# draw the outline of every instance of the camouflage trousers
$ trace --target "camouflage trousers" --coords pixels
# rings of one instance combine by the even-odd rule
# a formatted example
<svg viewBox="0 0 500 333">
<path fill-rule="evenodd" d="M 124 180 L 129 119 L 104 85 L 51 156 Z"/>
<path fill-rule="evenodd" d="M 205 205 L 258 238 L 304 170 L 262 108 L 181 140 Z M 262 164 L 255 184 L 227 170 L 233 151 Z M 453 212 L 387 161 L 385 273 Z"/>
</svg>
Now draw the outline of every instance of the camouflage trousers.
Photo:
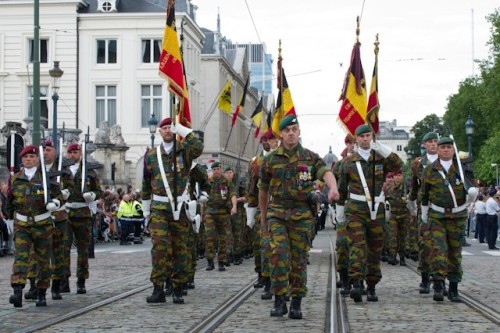
<svg viewBox="0 0 500 333">
<path fill-rule="evenodd" d="M 276 210 L 271 207 L 268 212 L 267 219 L 269 231 L 271 256 L 270 257 L 270 266 L 271 288 L 274 295 L 283 295 L 287 294 L 291 297 L 305 297 L 307 294 L 307 262 L 308 252 L 310 248 L 310 235 L 311 225 L 314 221 L 308 208 L 304 210 Z"/>
<path fill-rule="evenodd" d="M 384 241 L 385 209 L 383 204 L 379 205 L 375 221 L 371 220 L 368 206 L 366 202 L 348 201 L 345 206 L 346 226 L 349 237 L 349 276 L 351 280 L 366 280 L 367 284 L 373 285 L 378 283 L 382 277 L 380 266 L 381 257 Z"/>
<path fill-rule="evenodd" d="M 190 249 L 188 249 L 189 231 L 192 227 L 184 212 L 182 212 L 178 221 L 174 221 L 172 215 L 162 210 L 152 210 L 150 220 L 150 224 L 152 247 L 151 251 L 152 265 L 150 280 L 154 285 L 159 285 L 166 281 L 166 278 L 170 277 L 173 288 L 179 288 L 188 282 L 188 259 L 191 255 Z"/>
<path fill-rule="evenodd" d="M 53 229 L 52 218 L 36 222 L 22 222 L 15 220 L 14 232 L 15 250 L 15 255 L 11 278 L 11 285 L 18 284 L 25 285 L 28 273 L 28 269 L 30 253 L 31 248 L 33 248 L 36 265 L 36 287 L 42 289 L 47 289 L 50 285 L 51 270 L 50 265 L 50 259 L 52 255 L 52 237 Z"/>
<path fill-rule="evenodd" d="M 393 255 L 399 254 L 400 257 L 404 257 L 405 253 L 406 244 L 407 228 L 407 223 L 409 214 L 404 215 L 392 215 L 390 219 L 388 225 L 389 235 L 388 254 Z"/>
<path fill-rule="evenodd" d="M 453 214 L 444 214 L 436 212 L 431 209 L 429 213 L 429 229 L 431 241 L 430 252 L 430 273 L 434 281 L 442 281 L 446 278 L 451 282 L 459 283 L 462 279 L 463 272 L 461 264 L 462 256 L 462 241 L 464 236 L 465 228 L 467 221 L 467 211 Z"/>
<path fill-rule="evenodd" d="M 187 276 L 187 280 L 190 281 L 194 279 L 197 263 L 198 251 L 197 247 L 198 241 L 198 234 L 194 231 L 192 227 L 189 229 L 188 236 L 188 241 L 187 245 L 188 255 L 187 270 L 186 272 Z"/>
<path fill-rule="evenodd" d="M 420 213 L 418 216 L 418 241 L 419 259 L 419 263 L 418 270 L 423 273 L 430 273 L 431 250 L 431 246 L 432 246 L 431 242 L 430 223 L 425 224 L 422 220 Z"/>
<path fill-rule="evenodd" d="M 228 239 L 230 231 L 230 214 L 215 214 L 207 213 L 205 223 L 205 228 L 206 248 L 205 246 L 206 256 L 207 260 L 214 260 L 217 240 L 218 240 L 218 261 L 221 263 L 227 263 L 227 253 Z"/>
<path fill-rule="evenodd" d="M 255 230 L 256 228 L 255 224 L 254 227 L 250 228 L 245 223 L 243 232 L 242 241 L 242 250 L 249 253 L 253 251 L 253 244 L 255 236 Z"/>
<path fill-rule="evenodd" d="M 69 239 L 73 239 L 76 243 L 77 253 L 77 265 L 76 274 L 77 278 L 89 279 L 88 251 L 91 240 L 92 234 L 91 235 L 92 222 L 91 218 L 84 217 L 80 218 L 76 217 L 72 217 L 69 221 L 69 226 L 68 231 L 69 235 Z M 71 244 L 66 249 L 66 256 L 70 259 Z M 67 268 L 68 276 L 72 275 L 70 273 L 69 264 Z"/>
<path fill-rule="evenodd" d="M 228 239 L 229 243 L 227 247 L 228 249 L 228 253 L 231 253 L 232 256 L 239 255 L 242 250 L 242 234 L 244 225 L 244 209 L 237 208 L 237 214 L 231 216 L 230 219 L 231 227 L 231 231 L 228 235 Z"/>
<path fill-rule="evenodd" d="M 349 269 L 349 237 L 348 232 L 346 227 L 346 223 L 343 224 L 337 224 L 336 233 L 336 263 L 336 270 L 340 272 L 340 269 Z"/>
<path fill-rule="evenodd" d="M 413 253 L 418 253 L 418 225 L 417 218 L 416 216 L 412 216 L 410 215 L 408 219 L 407 231 L 406 242 L 406 251 L 408 254 Z"/>
</svg>

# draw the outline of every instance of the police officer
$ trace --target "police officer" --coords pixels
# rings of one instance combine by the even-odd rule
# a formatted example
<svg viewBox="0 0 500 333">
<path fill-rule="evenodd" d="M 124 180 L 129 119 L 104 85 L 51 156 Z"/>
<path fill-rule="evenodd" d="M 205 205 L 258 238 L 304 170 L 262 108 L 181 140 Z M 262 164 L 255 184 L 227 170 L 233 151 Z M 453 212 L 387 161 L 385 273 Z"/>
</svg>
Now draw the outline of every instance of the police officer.
<svg viewBox="0 0 500 333">
<path fill-rule="evenodd" d="M 237 212 L 237 195 L 233 183 L 227 179 L 223 177 L 220 162 L 214 162 L 211 166 L 213 175 L 209 181 L 211 186 L 210 197 L 207 203 L 207 212 L 205 221 L 206 255 L 208 263 L 206 270 L 214 270 L 214 262 L 216 242 L 218 238 L 218 271 L 225 271 L 225 265 L 229 263 L 227 255 L 228 236 L 231 231 L 230 220 L 230 215 L 235 215 Z"/>
<path fill-rule="evenodd" d="M 405 255 L 407 227 L 407 223 L 409 215 L 407 205 L 406 195 L 403 180 L 402 170 L 398 169 L 393 174 L 393 182 L 388 185 L 386 199 L 389 203 L 390 207 L 390 217 L 388 225 L 389 234 L 388 255 L 388 264 L 397 265 L 397 260 L 396 255 L 399 254 L 399 262 L 401 266 L 406 266 Z"/>
<path fill-rule="evenodd" d="M 53 223 L 51 213 L 59 208 L 62 198 L 59 187 L 51 183 L 44 183 L 42 173 L 39 167 L 39 151 L 37 147 L 29 144 L 19 153 L 24 167 L 10 179 L 10 189 L 7 200 L 7 213 L 14 218 L 15 228 L 15 256 L 11 278 L 11 284 L 15 292 L 10 297 L 9 302 L 16 307 L 22 307 L 22 291 L 26 283 L 29 255 L 32 244 L 35 255 L 37 267 L 37 278 L 36 285 L 38 292 L 38 299 L 35 306 L 46 306 L 46 290 L 50 283 L 51 272 L 50 265 L 50 260 L 52 253 L 52 245 Z M 50 195 L 45 193 L 45 190 L 50 191 Z M 46 203 L 46 197 L 51 200 Z"/>
<path fill-rule="evenodd" d="M 314 217 L 311 209 L 312 199 L 315 179 L 324 180 L 330 190 L 328 194 L 329 200 L 339 199 L 335 178 L 319 155 L 305 148 L 299 143 L 300 129 L 296 115 L 288 115 L 280 122 L 279 127 L 282 145 L 265 157 L 260 170 L 259 191 L 259 203 L 262 227 L 270 231 L 271 257 L 271 289 L 276 298 L 270 315 L 280 317 L 288 312 L 284 296 L 288 292 L 291 299 L 289 318 L 296 319 L 302 319 L 301 300 L 307 293 L 307 256 L 310 246 L 310 233 L 314 224 Z"/>
<path fill-rule="evenodd" d="M 193 160 L 202 154 L 203 148 L 203 142 L 192 133 L 192 129 L 187 128 L 180 124 L 173 124 L 171 118 L 165 118 L 160 122 L 159 131 L 163 141 L 159 146 L 148 151 L 145 157 L 145 161 L 142 188 L 143 200 L 143 213 L 145 218 L 151 215 L 149 224 L 151 232 L 152 250 L 152 268 L 150 279 L 154 287 L 152 295 L 146 298 L 148 303 L 162 303 L 166 302 L 163 285 L 167 277 L 170 276 L 173 288 L 173 302 L 177 304 L 185 303 L 182 294 L 182 287 L 187 281 L 187 258 L 188 254 L 187 243 L 191 223 L 188 219 L 184 210 L 184 204 L 187 199 L 183 194 Z M 174 142 L 176 133 L 185 139 L 180 143 Z M 171 275 L 167 270 L 171 266 Z"/>
<path fill-rule="evenodd" d="M 129 245 L 132 243 L 128 241 L 128 238 L 130 231 L 134 226 L 134 212 L 137 209 L 134 207 L 134 203 L 131 199 L 131 194 L 123 194 L 122 200 L 120 203 L 117 214 L 120 223 L 121 229 L 120 245 Z"/>
<path fill-rule="evenodd" d="M 138 194 L 134 193 L 130 193 L 130 199 L 132 203 L 132 222 L 130 226 L 129 233 L 132 229 L 134 234 L 133 243 L 136 244 L 143 244 L 143 240 L 142 235 L 144 224 L 144 220 L 142 207 L 142 203 L 138 199 Z"/>
<path fill-rule="evenodd" d="M 448 297 L 452 302 L 461 302 L 458 292 L 458 283 L 461 282 L 463 273 L 461 265 L 462 239 L 464 235 L 468 213 L 467 204 L 475 201 L 478 192 L 474 187 L 466 191 L 464 182 L 457 166 L 453 162 L 454 151 L 453 139 L 446 137 L 441 137 L 438 141 L 438 158 L 423 171 L 422 192 L 422 223 L 429 225 L 431 244 L 430 248 L 433 255 L 430 261 L 430 273 L 432 277 L 434 288 L 433 301 L 443 301 L 444 279 L 448 278 L 450 282 Z"/>
<path fill-rule="evenodd" d="M 401 167 L 402 163 L 399 157 L 388 146 L 372 141 L 372 132 L 367 124 L 358 127 L 355 132 L 358 148 L 356 153 L 347 161 L 343 164 L 341 177 L 339 183 L 340 200 L 336 206 L 336 213 L 337 223 L 343 224 L 347 222 L 346 226 L 350 241 L 349 246 L 350 257 L 349 262 L 349 275 L 353 286 L 349 293 L 355 302 L 362 302 L 362 281 L 367 280 L 367 301 L 378 301 L 375 289 L 376 284 L 381 280 L 382 276 L 380 268 L 380 264 L 383 242 L 385 219 L 385 199 L 382 188 L 385 180 L 385 173 L 396 170 Z"/>
<path fill-rule="evenodd" d="M 68 166 L 70 173 L 69 180 L 67 188 L 70 193 L 66 205 L 68 209 L 68 214 L 70 230 L 70 234 L 76 242 L 77 252 L 77 294 L 86 294 L 85 280 L 89 278 L 89 266 L 88 261 L 89 255 L 88 251 L 92 235 L 92 221 L 91 212 L 89 205 L 103 194 L 100 185 L 100 181 L 95 170 L 88 170 L 82 157 L 82 151 L 80 145 L 74 143 L 67 146 L 67 157 L 75 164 Z M 68 247 L 66 255 L 70 258 L 70 247 Z M 82 179 L 85 172 L 85 179 Z"/>
</svg>

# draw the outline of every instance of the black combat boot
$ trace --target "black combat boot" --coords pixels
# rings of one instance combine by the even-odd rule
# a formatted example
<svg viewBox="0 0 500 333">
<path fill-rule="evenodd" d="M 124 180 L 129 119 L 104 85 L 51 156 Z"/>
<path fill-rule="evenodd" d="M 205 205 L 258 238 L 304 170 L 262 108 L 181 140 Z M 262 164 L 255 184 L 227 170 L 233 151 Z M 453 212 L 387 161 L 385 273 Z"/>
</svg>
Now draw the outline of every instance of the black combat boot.
<svg viewBox="0 0 500 333">
<path fill-rule="evenodd" d="M 290 313 L 289 311 L 288 317 L 292 319 L 302 319 L 301 304 L 301 297 L 292 297 L 292 298 L 290 306 Z"/>
<path fill-rule="evenodd" d="M 413 261 L 417 262 L 419 258 L 418 257 L 418 252 L 412 252 L 411 254 L 410 252 L 410 257 Z"/>
<path fill-rule="evenodd" d="M 350 291 L 350 298 L 352 298 L 356 303 L 358 302 L 362 302 L 362 281 L 360 280 L 353 280 L 352 283 L 352 288 Z"/>
<path fill-rule="evenodd" d="M 164 290 L 165 296 L 171 296 L 172 294 L 172 284 L 170 280 L 171 279 L 167 279 L 167 281 L 165 283 L 165 288 Z"/>
<path fill-rule="evenodd" d="M 460 303 L 461 301 L 461 299 L 458 293 L 458 283 L 456 282 L 450 282 L 449 285 L 449 289 L 447 297 L 452 302 Z"/>
<path fill-rule="evenodd" d="M 360 280 L 361 292 L 362 295 L 366 295 L 367 293 L 364 282 L 364 280 Z"/>
<path fill-rule="evenodd" d="M 152 295 L 147 297 L 147 303 L 164 303 L 166 302 L 165 293 L 163 289 L 163 284 L 158 284 L 160 285 L 154 285 L 154 289 Z"/>
<path fill-rule="evenodd" d="M 195 289 L 194 278 L 191 278 L 187 283 L 186 285 L 188 289 Z"/>
<path fill-rule="evenodd" d="M 378 300 L 378 296 L 376 295 L 375 288 L 375 284 L 368 284 L 367 291 L 367 301 L 373 302 L 377 302 Z"/>
<path fill-rule="evenodd" d="M 261 295 L 261 299 L 264 300 L 272 299 L 273 294 L 272 294 L 270 290 L 271 288 L 271 284 L 270 277 L 263 277 L 263 283 L 264 287 L 263 291 Z"/>
<path fill-rule="evenodd" d="M 182 293 L 183 296 L 187 296 L 188 294 L 188 292 L 187 283 L 183 285 L 181 289 Z"/>
<path fill-rule="evenodd" d="M 236 253 L 233 257 L 233 259 L 232 263 L 235 265 L 240 265 L 239 255 L 237 254 Z"/>
<path fill-rule="evenodd" d="M 85 281 L 85 279 L 83 278 L 78 278 L 77 281 L 77 294 L 86 294 Z"/>
<path fill-rule="evenodd" d="M 381 261 L 383 262 L 387 262 L 388 260 L 388 255 L 386 250 L 384 249 L 381 256 Z"/>
<path fill-rule="evenodd" d="M 213 260 L 208 260 L 208 264 L 207 265 L 206 270 L 209 271 L 213 270 L 215 267 L 214 268 L 214 264 Z"/>
<path fill-rule="evenodd" d="M 444 300 L 444 296 L 443 293 L 444 285 L 443 281 L 434 281 L 434 291 L 433 300 L 439 302 Z"/>
<path fill-rule="evenodd" d="M 396 255 L 392 254 L 389 254 L 387 259 L 387 263 L 391 265 L 397 265 L 398 262 L 396 258 Z"/>
<path fill-rule="evenodd" d="M 421 273 L 421 281 L 419 291 L 420 294 L 429 294 L 430 292 L 430 283 L 429 274 L 427 273 Z"/>
<path fill-rule="evenodd" d="M 26 294 L 25 292 L 24 298 L 27 300 L 36 300 L 38 294 L 37 289 L 35 285 L 35 278 L 29 278 L 30 284 L 30 288 Z"/>
<path fill-rule="evenodd" d="M 405 258 L 404 256 L 400 256 L 400 266 L 406 266 Z"/>
<path fill-rule="evenodd" d="M 174 287 L 173 292 L 173 303 L 178 304 L 183 304 L 184 302 L 183 296 L 182 293 L 182 288 L 176 287 Z"/>
<path fill-rule="evenodd" d="M 24 285 L 20 284 L 14 284 L 12 285 L 14 292 L 10 297 L 9 299 L 9 303 L 14 305 L 14 307 L 22 307 L 22 291 L 24 287 Z"/>
<path fill-rule="evenodd" d="M 53 280 L 52 283 L 51 289 L 52 299 L 55 300 L 61 300 L 62 298 L 60 291 L 60 280 Z"/>
<path fill-rule="evenodd" d="M 225 268 L 225 264 L 222 262 L 218 262 L 218 269 L 219 271 L 223 271 L 227 270 Z"/>
<path fill-rule="evenodd" d="M 258 273 L 258 279 L 256 283 L 254 284 L 254 288 L 262 288 L 264 285 L 263 277 L 262 277 L 261 273 Z"/>
<path fill-rule="evenodd" d="M 281 317 L 286 314 L 288 313 L 286 303 L 284 296 L 276 295 L 275 296 L 275 300 L 274 305 L 270 313 L 271 318 L 272 317 Z"/>
<path fill-rule="evenodd" d="M 38 300 L 36 301 L 36 305 L 37 307 L 42 306 L 47 306 L 46 299 L 46 289 L 38 288 Z"/>
<path fill-rule="evenodd" d="M 61 280 L 60 285 L 60 292 L 63 293 L 70 293 L 70 289 L 69 282 L 68 278 L 65 278 Z"/>
<path fill-rule="evenodd" d="M 340 271 L 341 286 L 340 293 L 341 295 L 345 296 L 350 294 L 351 286 L 349 282 L 348 270 L 344 268 L 343 267 Z"/>
</svg>

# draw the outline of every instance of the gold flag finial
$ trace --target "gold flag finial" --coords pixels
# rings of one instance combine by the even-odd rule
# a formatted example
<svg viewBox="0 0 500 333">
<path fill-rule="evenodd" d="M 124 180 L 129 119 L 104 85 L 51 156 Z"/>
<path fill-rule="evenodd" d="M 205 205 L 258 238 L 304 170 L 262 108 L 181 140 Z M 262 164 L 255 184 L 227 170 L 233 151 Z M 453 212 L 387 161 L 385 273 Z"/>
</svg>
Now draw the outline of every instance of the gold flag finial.
<svg viewBox="0 0 500 333">
<path fill-rule="evenodd" d="M 359 42 L 360 28 L 360 18 L 361 17 L 357 16 L 356 23 L 357 23 L 356 32 L 356 42 L 360 43 Z"/>
<path fill-rule="evenodd" d="M 375 55 L 378 55 L 379 51 L 379 43 L 380 45 L 379 39 L 379 35 L 377 32 L 376 37 L 376 39 L 374 43 L 375 46 L 374 51 Z"/>
</svg>

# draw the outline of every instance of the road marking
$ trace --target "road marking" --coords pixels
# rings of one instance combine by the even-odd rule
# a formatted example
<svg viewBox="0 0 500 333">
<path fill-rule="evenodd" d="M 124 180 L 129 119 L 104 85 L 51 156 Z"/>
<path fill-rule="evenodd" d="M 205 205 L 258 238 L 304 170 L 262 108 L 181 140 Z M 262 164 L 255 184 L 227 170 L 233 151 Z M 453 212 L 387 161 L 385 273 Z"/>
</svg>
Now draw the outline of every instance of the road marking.
<svg viewBox="0 0 500 333">
<path fill-rule="evenodd" d="M 484 253 L 494 256 L 500 256 L 500 251 L 496 250 L 497 251 L 481 251 Z"/>
<path fill-rule="evenodd" d="M 324 251 L 321 249 L 310 249 L 309 252 L 314 253 L 321 253 Z"/>
<path fill-rule="evenodd" d="M 464 251 L 463 250 L 461 254 L 464 256 L 472 255 L 474 254 Z"/>
</svg>

